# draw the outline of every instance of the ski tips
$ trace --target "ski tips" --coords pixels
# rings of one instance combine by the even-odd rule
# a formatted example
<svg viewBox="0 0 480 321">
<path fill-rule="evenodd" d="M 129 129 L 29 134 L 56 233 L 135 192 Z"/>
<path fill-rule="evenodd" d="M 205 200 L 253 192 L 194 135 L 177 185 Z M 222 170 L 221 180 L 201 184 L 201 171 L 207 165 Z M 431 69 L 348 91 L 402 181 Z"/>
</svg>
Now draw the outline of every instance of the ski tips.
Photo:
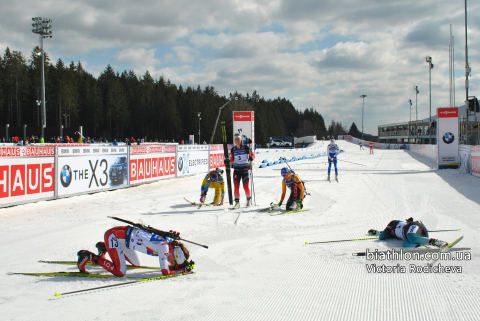
<svg viewBox="0 0 480 321">
<path fill-rule="evenodd" d="M 63 295 L 60 293 L 55 292 L 55 295 L 53 296 L 57 297 Z"/>
<path fill-rule="evenodd" d="M 310 244 L 307 242 L 305 242 L 305 245 Z"/>
</svg>

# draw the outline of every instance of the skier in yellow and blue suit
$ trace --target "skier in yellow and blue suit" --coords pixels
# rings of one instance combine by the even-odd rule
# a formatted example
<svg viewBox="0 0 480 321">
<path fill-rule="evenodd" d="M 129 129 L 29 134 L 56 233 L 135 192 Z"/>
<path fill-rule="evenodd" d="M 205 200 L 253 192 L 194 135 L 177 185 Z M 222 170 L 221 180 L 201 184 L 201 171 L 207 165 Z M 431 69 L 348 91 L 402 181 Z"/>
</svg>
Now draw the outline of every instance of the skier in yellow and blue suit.
<svg viewBox="0 0 480 321">
<path fill-rule="evenodd" d="M 223 170 L 217 168 L 214 170 L 209 172 L 205 177 L 202 184 L 201 189 L 201 193 L 200 202 L 204 204 L 206 197 L 209 188 L 214 188 L 215 190 L 214 204 L 217 206 L 223 205 L 225 191 L 224 187 L 225 183 L 223 176 Z"/>
</svg>

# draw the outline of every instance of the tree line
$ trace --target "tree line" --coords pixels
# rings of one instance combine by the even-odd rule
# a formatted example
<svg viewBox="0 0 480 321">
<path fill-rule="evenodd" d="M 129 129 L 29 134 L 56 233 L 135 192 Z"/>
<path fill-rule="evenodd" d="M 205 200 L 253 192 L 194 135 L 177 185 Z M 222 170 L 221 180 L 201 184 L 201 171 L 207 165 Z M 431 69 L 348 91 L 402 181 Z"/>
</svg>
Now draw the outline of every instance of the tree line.
<svg viewBox="0 0 480 321">
<path fill-rule="evenodd" d="M 296 109 L 290 101 L 284 98 L 266 99 L 257 92 L 243 94 L 236 92 L 230 93 L 228 97 L 219 95 L 213 86 L 207 86 L 202 89 L 199 84 L 196 88 L 173 84 L 162 76 L 158 79 L 154 79 L 147 70 L 142 76 L 137 76 L 133 70 L 120 72 L 114 70 L 111 65 L 107 65 L 98 78 L 85 70 L 80 62 L 66 64 L 59 58 L 54 64 L 45 52 L 45 77 L 46 117 L 47 127 L 63 127 L 67 128 L 83 126 L 84 136 L 122 140 L 126 137 L 144 138 L 148 141 L 176 141 L 187 140 L 190 135 L 194 135 L 198 143 L 199 121 L 198 113 L 201 113 L 200 127 L 201 141 L 209 141 L 220 107 L 232 99 L 223 110 L 220 119 L 226 122 L 227 132 L 231 133 L 233 122 L 232 111 L 254 111 L 256 142 L 263 145 L 269 142 L 271 136 L 300 136 L 315 135 L 319 138 L 329 135 L 342 135 L 348 132 L 340 123 L 333 120 L 327 128 L 321 113 L 312 108 L 301 111 Z M 0 60 L 0 121 L 1 125 L 40 127 L 42 122 L 40 107 L 36 102 L 41 100 L 41 57 L 39 47 L 34 47 L 27 60 L 20 51 L 12 51 L 8 46 Z M 213 143 L 222 143 L 222 135 L 219 124 L 214 135 Z"/>
</svg>

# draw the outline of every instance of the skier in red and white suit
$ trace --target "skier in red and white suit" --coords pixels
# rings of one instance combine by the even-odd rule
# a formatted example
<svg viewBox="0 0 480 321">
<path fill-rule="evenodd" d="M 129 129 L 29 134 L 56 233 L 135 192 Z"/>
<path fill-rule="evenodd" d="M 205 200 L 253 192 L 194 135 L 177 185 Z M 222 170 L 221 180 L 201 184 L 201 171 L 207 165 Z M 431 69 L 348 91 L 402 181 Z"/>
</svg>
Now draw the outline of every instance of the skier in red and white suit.
<svg viewBox="0 0 480 321">
<path fill-rule="evenodd" d="M 370 154 L 373 154 L 373 149 L 374 143 L 373 142 L 369 142 L 370 150 Z"/>
<path fill-rule="evenodd" d="M 183 243 L 174 240 L 168 237 L 163 237 L 153 233 L 150 233 L 138 228 L 129 226 L 117 226 L 106 231 L 104 235 L 105 243 L 100 242 L 96 245 L 99 251 L 99 256 L 87 250 L 82 250 L 77 253 L 78 257 L 78 261 L 77 265 L 81 272 L 87 273 L 85 270 L 86 263 L 91 262 L 98 264 L 114 275 L 121 277 L 125 275 L 126 271 L 126 260 L 135 266 L 141 265 L 141 259 L 138 253 L 139 252 L 154 256 L 158 256 L 161 270 L 163 275 L 168 275 L 189 272 L 194 268 L 195 264 L 193 261 L 188 262 L 189 257 L 189 253 Z M 107 260 L 105 257 L 107 251 L 112 261 Z"/>
</svg>

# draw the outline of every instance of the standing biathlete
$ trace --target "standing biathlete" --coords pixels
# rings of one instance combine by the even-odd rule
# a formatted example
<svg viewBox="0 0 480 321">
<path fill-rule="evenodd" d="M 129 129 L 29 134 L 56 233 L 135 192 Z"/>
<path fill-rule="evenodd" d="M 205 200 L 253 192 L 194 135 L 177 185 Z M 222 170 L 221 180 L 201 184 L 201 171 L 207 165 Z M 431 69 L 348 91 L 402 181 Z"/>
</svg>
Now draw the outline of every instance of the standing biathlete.
<svg viewBox="0 0 480 321">
<path fill-rule="evenodd" d="M 373 142 L 369 142 L 370 152 L 369 154 L 373 154 L 373 149 L 374 143 Z"/>
<path fill-rule="evenodd" d="M 239 190 L 240 182 L 241 180 L 243 183 L 243 187 L 246 195 L 247 201 L 246 205 L 247 207 L 251 205 L 251 192 L 249 187 L 250 177 L 250 162 L 253 161 L 255 156 L 248 146 L 244 144 L 241 136 L 237 133 L 234 137 L 234 141 L 235 145 L 231 150 L 230 163 L 234 170 L 233 176 L 234 188 L 234 193 L 235 203 L 234 207 L 239 207 L 240 194 Z"/>
<path fill-rule="evenodd" d="M 283 177 L 282 184 L 282 192 L 281 199 L 278 204 L 279 208 L 282 204 L 286 194 L 286 189 L 287 187 L 291 190 L 290 195 L 287 201 L 286 206 L 286 210 L 295 210 L 303 208 L 303 201 L 305 194 L 305 189 L 304 184 L 301 180 L 300 177 L 288 168 L 281 168 L 281 176 Z"/>
<path fill-rule="evenodd" d="M 334 164 L 335 172 L 335 176 L 336 180 L 338 176 L 337 161 L 337 156 L 339 149 L 338 145 L 336 144 L 334 139 L 332 138 L 330 143 L 327 147 L 328 163 L 329 163 L 328 170 L 328 175 L 327 179 L 330 180 L 330 174 L 332 162 Z"/>
<path fill-rule="evenodd" d="M 438 247 L 442 247 L 448 245 L 448 243 L 437 239 L 429 238 L 428 231 L 421 221 L 414 221 L 411 217 L 405 221 L 398 220 L 394 220 L 388 223 L 387 227 L 382 231 L 378 231 L 374 229 L 369 229 L 368 234 L 373 235 L 379 235 L 379 240 L 384 240 L 390 238 L 394 238 L 403 240 L 403 246 L 408 248 L 429 245 L 433 245 Z"/>
<path fill-rule="evenodd" d="M 104 235 L 104 242 L 98 242 L 96 246 L 98 250 L 98 255 L 86 250 L 81 250 L 77 253 L 78 257 L 77 266 L 81 272 L 88 273 L 85 269 L 85 265 L 89 262 L 93 262 L 101 266 L 114 275 L 122 278 L 126 272 L 126 260 L 135 266 L 141 265 L 141 259 L 138 252 L 144 253 L 153 256 L 158 256 L 161 270 L 163 275 L 168 275 L 189 272 L 195 267 L 195 262 L 192 261 L 188 262 L 189 257 L 189 253 L 184 244 L 170 238 L 147 232 L 141 229 L 129 226 L 117 226 L 106 231 Z M 107 260 L 105 257 L 107 251 L 112 261 Z"/>
<path fill-rule="evenodd" d="M 364 149 L 363 148 L 362 143 L 361 141 L 359 142 L 360 150 Z"/>
<path fill-rule="evenodd" d="M 201 193 L 200 202 L 204 204 L 206 197 L 209 188 L 214 188 L 215 190 L 214 204 L 217 206 L 223 205 L 225 191 L 224 187 L 225 183 L 223 176 L 223 170 L 218 169 L 217 167 L 214 171 L 210 171 L 205 177 L 202 183 L 201 189 Z"/>
</svg>

